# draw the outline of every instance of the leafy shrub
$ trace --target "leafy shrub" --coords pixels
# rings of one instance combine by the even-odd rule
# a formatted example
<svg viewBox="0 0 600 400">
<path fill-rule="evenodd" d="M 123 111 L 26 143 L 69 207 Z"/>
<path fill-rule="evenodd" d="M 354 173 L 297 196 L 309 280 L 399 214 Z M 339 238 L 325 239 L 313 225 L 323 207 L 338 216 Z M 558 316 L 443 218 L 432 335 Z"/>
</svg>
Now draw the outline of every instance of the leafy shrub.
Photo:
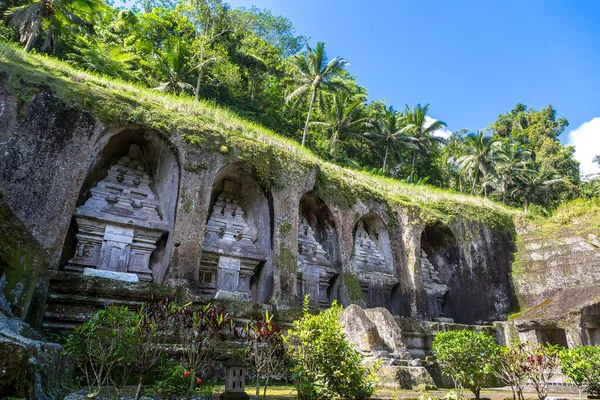
<svg viewBox="0 0 600 400">
<path fill-rule="evenodd" d="M 525 348 L 526 344 L 515 342 L 507 346 L 501 347 L 496 358 L 496 363 L 494 367 L 494 374 L 506 385 L 511 387 L 513 394 L 513 400 L 524 400 L 523 392 L 525 382 L 529 374 L 528 357 Z"/>
<path fill-rule="evenodd" d="M 441 332 L 435 336 L 433 343 L 433 349 L 435 353 L 443 374 L 450 377 L 454 383 L 459 399 L 462 395 L 463 386 L 470 389 L 477 399 L 488 375 L 492 372 L 494 364 L 494 358 L 498 351 L 498 347 L 493 338 L 483 333 L 465 330 Z"/>
<path fill-rule="evenodd" d="M 135 350 L 139 339 L 138 332 L 138 316 L 126 308 L 113 305 L 106 309 L 99 311 L 88 321 L 76 329 L 74 333 L 70 335 L 65 346 L 65 350 L 73 359 L 83 373 L 90 392 L 101 396 L 102 388 L 108 384 L 112 384 L 119 395 L 122 389 L 129 379 L 136 354 Z"/>
<path fill-rule="evenodd" d="M 329 399 L 333 400 L 350 399 L 369 399 L 373 392 L 374 374 L 365 367 L 361 365 L 362 357 L 346 340 L 339 318 L 343 308 L 334 301 L 330 309 L 317 315 L 310 315 L 309 310 L 308 296 L 304 298 L 303 308 L 304 312 L 303 317 L 295 321 L 292 329 L 285 338 L 288 348 L 288 353 L 292 361 L 292 375 L 296 382 L 299 399 L 306 400 Z"/>
<path fill-rule="evenodd" d="M 581 388 L 585 385 L 587 394 L 591 396 L 600 397 L 600 346 L 579 346 L 569 349 L 564 349 L 558 354 L 561 362 L 562 372 L 571 379 L 581 392 Z"/>
<path fill-rule="evenodd" d="M 558 359 L 559 349 L 557 346 L 536 344 L 538 345 L 527 345 L 523 347 L 526 357 L 527 377 L 536 391 L 539 400 L 545 400 L 548 393 L 548 387 L 550 379 L 556 372 L 559 366 L 559 357 Z"/>
<path fill-rule="evenodd" d="M 169 324 L 174 331 L 177 341 L 182 347 L 182 359 L 183 365 L 189 373 L 189 390 L 193 391 L 197 384 L 197 377 L 206 381 L 212 371 L 215 360 L 215 346 L 218 340 L 224 340 L 227 332 L 233 328 L 233 319 L 225 312 L 225 308 L 219 309 L 212 303 L 202 306 L 187 304 L 180 306 L 170 302 L 169 307 L 170 312 L 168 318 Z"/>
<path fill-rule="evenodd" d="M 270 316 L 267 309 L 264 318 L 247 324 L 241 333 L 235 336 L 243 336 L 244 341 L 248 343 L 246 355 L 250 368 L 254 373 L 256 377 L 256 398 L 259 399 L 260 380 L 263 376 L 265 378 L 263 398 L 266 398 L 266 392 L 270 378 L 274 375 L 285 360 L 286 356 L 283 335 L 283 330 L 275 325 L 273 321 L 273 316 Z"/>
</svg>

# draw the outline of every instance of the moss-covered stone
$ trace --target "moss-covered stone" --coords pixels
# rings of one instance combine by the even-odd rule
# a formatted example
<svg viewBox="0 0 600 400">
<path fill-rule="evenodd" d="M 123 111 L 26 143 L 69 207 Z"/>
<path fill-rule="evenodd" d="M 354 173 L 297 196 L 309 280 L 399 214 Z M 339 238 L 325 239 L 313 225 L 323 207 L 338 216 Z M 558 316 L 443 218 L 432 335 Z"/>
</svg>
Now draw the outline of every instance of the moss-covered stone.
<svg viewBox="0 0 600 400">
<path fill-rule="evenodd" d="M 284 271 L 292 272 L 296 271 L 297 267 L 297 262 L 296 257 L 291 251 L 286 248 L 280 248 L 280 250 L 277 259 L 277 268 Z"/>
<path fill-rule="evenodd" d="M 344 273 L 344 283 L 349 297 L 351 302 L 355 303 L 360 302 L 365 300 L 364 295 L 360 286 L 360 282 L 358 278 L 353 274 L 349 272 Z"/>
</svg>

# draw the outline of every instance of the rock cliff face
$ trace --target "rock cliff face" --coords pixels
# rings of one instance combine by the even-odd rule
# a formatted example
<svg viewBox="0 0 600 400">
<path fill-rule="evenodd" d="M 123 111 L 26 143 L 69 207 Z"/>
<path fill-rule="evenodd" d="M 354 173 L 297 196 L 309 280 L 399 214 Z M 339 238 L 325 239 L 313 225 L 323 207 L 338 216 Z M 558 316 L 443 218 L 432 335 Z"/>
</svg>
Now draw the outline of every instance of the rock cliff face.
<svg viewBox="0 0 600 400">
<path fill-rule="evenodd" d="M 102 123 L 87 112 L 73 108 L 45 87 L 34 86 L 37 92 L 23 104 L 4 76 L 0 91 L 2 105 L 0 147 L 1 193 L 6 209 L 47 255 L 47 263 L 38 267 L 35 274 L 15 275 L 20 266 L 10 264 L 4 273 L 10 285 L 23 287 L 28 293 L 13 301 L 26 311 L 29 298 L 45 298 L 45 276 L 47 264 L 52 271 L 78 271 L 86 267 L 138 274 L 141 279 L 157 284 L 183 284 L 195 294 L 274 304 L 278 308 L 295 307 L 303 294 L 313 294 L 315 307 L 325 307 L 332 301 L 385 307 L 398 315 L 417 318 L 440 317 L 429 310 L 421 273 L 421 248 L 427 248 L 432 263 L 449 289 L 441 305 L 444 316 L 464 323 L 500 319 L 510 310 L 512 294 L 508 274 L 513 235 L 509 229 L 486 225 L 465 214 L 436 219 L 413 205 L 405 206 L 388 198 L 363 194 L 341 202 L 337 184 L 318 165 L 292 164 L 277 172 L 282 183 L 263 182 L 261 166 L 250 160 L 270 155 L 251 148 L 230 148 L 226 153 L 190 143 L 182 132 L 162 133 L 140 126 Z M 49 297 L 50 303 L 64 300 Z M 37 283 L 38 293 L 32 296 Z"/>
<path fill-rule="evenodd" d="M 504 319 L 516 302 L 509 275 L 514 236 L 511 212 L 484 200 L 447 194 L 387 181 L 330 165 L 286 142 L 207 115 L 197 103 L 173 110 L 170 99 L 154 95 L 143 100 L 127 86 L 117 88 L 66 68 L 59 73 L 17 57 L 12 65 L 0 64 L 0 284 L 12 313 L 39 329 L 55 333 L 83 322 L 96 310 L 112 302 L 134 306 L 152 298 L 184 294 L 201 300 L 221 299 L 242 304 L 265 304 L 282 311 L 296 308 L 304 295 L 309 294 L 312 308 L 326 308 L 334 299 L 345 305 L 354 303 L 371 308 L 383 307 L 396 316 L 423 320 L 440 319 L 471 323 Z M 85 269 L 108 271 L 128 283 L 86 276 Z"/>
<path fill-rule="evenodd" d="M 600 213 L 592 211 L 580 216 L 568 219 L 560 223 L 551 223 L 541 224 L 526 220 L 520 222 L 517 227 L 518 231 L 517 250 L 513 267 L 515 290 L 519 300 L 519 305 L 522 310 L 526 310 L 542 302 L 563 290 L 572 287 L 597 286 L 600 282 L 600 231 L 597 226 L 600 217 Z"/>
</svg>

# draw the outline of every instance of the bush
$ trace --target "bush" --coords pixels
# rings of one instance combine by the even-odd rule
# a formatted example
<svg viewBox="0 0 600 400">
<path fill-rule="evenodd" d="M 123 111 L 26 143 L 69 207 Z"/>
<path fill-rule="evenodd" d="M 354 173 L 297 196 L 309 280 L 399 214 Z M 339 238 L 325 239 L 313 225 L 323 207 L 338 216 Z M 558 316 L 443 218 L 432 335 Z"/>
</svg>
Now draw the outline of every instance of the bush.
<svg viewBox="0 0 600 400">
<path fill-rule="evenodd" d="M 506 385 L 511 387 L 513 394 L 513 400 L 524 400 L 523 393 L 524 385 L 529 373 L 529 363 L 527 353 L 525 349 L 525 344 L 515 342 L 507 346 L 501 347 L 496 359 L 496 363 L 494 367 L 494 374 Z"/>
<path fill-rule="evenodd" d="M 304 300 L 304 312 L 303 317 L 293 323 L 293 327 L 285 338 L 288 348 L 288 353 L 292 361 L 292 376 L 296 382 L 299 399 L 304 400 L 331 399 L 369 399 L 373 392 L 374 374 L 361 365 L 362 357 L 346 340 L 339 318 L 342 310 L 341 306 L 334 302 L 330 309 L 317 315 L 310 315 L 307 295 Z"/>
<path fill-rule="evenodd" d="M 270 316 L 267 309 L 263 319 L 246 324 L 245 328 L 239 333 L 235 329 L 234 336 L 241 336 L 248 345 L 246 355 L 250 369 L 256 377 L 256 398 L 259 399 L 260 383 L 261 377 L 265 379 L 263 395 L 264 400 L 266 397 L 266 393 L 269 381 L 276 373 L 285 360 L 286 356 L 282 329 L 277 327 L 273 321 L 273 316 Z"/>
<path fill-rule="evenodd" d="M 549 345 L 528 345 L 524 346 L 527 361 L 525 365 L 527 369 L 527 377 L 536 391 L 539 400 L 545 400 L 547 396 L 548 392 L 549 381 L 558 369 L 559 363 L 558 355 L 559 351 L 557 346 Z"/>
<path fill-rule="evenodd" d="M 580 391 L 583 386 L 586 386 L 586 391 L 589 396 L 600 397 L 600 346 L 595 346 L 578 346 L 574 348 L 562 350 L 559 354 L 563 373 L 573 381 Z"/>
<path fill-rule="evenodd" d="M 463 387 L 470 389 L 478 400 L 480 396 L 480 392 L 488 375 L 493 371 L 495 356 L 498 351 L 498 347 L 493 338 L 483 333 L 465 330 L 441 332 L 435 336 L 433 343 L 433 349 L 435 353 L 443 374 L 450 377 L 454 382 L 458 397 L 462 396 Z"/>
<path fill-rule="evenodd" d="M 130 376 L 135 358 L 137 342 L 139 338 L 137 329 L 138 323 L 138 316 L 126 308 L 113 305 L 106 309 L 99 311 L 88 321 L 76 329 L 74 333 L 70 335 L 65 346 L 65 350 L 73 359 L 84 375 L 90 394 L 94 393 L 102 398 L 102 388 L 108 384 L 112 384 L 119 395 Z"/>
</svg>

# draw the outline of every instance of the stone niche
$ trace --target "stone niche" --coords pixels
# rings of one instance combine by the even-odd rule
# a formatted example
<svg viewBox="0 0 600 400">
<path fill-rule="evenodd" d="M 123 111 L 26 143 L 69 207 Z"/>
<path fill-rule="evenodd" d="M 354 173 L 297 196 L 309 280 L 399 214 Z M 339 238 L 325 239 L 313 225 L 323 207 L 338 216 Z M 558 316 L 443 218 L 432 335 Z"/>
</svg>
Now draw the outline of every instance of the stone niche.
<svg viewBox="0 0 600 400">
<path fill-rule="evenodd" d="M 177 195 L 179 167 L 176 159 L 158 134 L 136 129 L 126 129 L 108 135 L 101 140 L 90 164 L 84 185 L 81 191 L 79 204 L 74 211 L 73 220 L 63 251 L 64 269 L 68 271 L 86 272 L 85 274 L 122 278 L 129 281 L 162 282 L 168 261 L 168 251 Z"/>
<path fill-rule="evenodd" d="M 309 294 L 309 303 L 312 308 L 328 308 L 333 300 L 338 300 L 340 268 L 341 267 L 338 237 L 331 214 L 326 205 L 317 197 L 311 193 L 307 193 L 301 198 L 299 211 L 297 270 L 297 285 L 298 305 L 301 305 L 305 295 Z"/>
<path fill-rule="evenodd" d="M 396 276 L 389 236 L 387 228 L 381 218 L 373 213 L 369 213 L 357 222 L 354 231 L 354 244 L 351 262 L 351 271 L 357 275 L 365 299 L 366 307 L 385 307 L 392 310 L 391 298 L 393 292 L 397 287 L 399 282 Z"/>
<path fill-rule="evenodd" d="M 269 205 L 265 194 L 241 165 L 236 165 L 224 168 L 218 175 L 213 186 L 210 210 L 205 232 L 200 270 L 200 294 L 220 299 L 266 302 L 270 293 L 265 265 L 267 260 L 272 234 L 272 227 L 270 221 Z"/>
<path fill-rule="evenodd" d="M 426 225 L 421 236 L 421 243 L 420 258 L 422 280 L 427 300 L 428 314 L 433 320 L 445 322 L 452 322 L 455 317 L 455 308 L 453 304 L 453 294 L 451 290 L 450 283 L 460 276 L 459 266 L 460 260 L 458 247 L 453 234 L 449 228 L 442 224 Z"/>
</svg>

